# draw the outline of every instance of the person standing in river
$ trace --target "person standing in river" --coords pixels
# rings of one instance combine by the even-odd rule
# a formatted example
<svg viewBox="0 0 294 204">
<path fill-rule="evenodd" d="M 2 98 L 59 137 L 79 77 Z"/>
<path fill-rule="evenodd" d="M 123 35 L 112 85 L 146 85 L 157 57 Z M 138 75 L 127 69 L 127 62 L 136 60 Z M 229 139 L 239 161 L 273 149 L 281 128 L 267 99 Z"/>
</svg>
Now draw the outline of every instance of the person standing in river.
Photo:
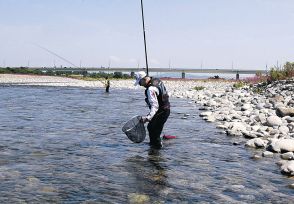
<svg viewBox="0 0 294 204">
<path fill-rule="evenodd" d="M 170 107 L 169 96 L 163 83 L 160 79 L 151 77 L 146 75 L 145 71 L 141 71 L 135 74 L 136 80 L 134 85 L 137 86 L 138 85 L 145 87 L 145 97 L 146 95 L 145 101 L 149 107 L 150 111 L 146 116 L 142 116 L 141 121 L 144 123 L 149 122 L 147 126 L 148 132 L 149 132 L 150 146 L 156 149 L 159 149 L 163 147 L 160 135 L 163 129 L 164 125 L 168 118 L 170 114 Z"/>
<path fill-rule="evenodd" d="M 110 83 L 110 81 L 107 75 L 105 78 L 105 83 L 106 93 L 109 93 Z"/>
</svg>

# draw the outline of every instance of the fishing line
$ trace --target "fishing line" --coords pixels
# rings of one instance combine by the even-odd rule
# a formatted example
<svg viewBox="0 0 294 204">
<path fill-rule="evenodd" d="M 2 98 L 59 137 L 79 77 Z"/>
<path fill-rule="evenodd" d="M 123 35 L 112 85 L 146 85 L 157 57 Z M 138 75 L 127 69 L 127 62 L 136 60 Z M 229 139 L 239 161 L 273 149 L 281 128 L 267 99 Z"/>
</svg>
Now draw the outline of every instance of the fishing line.
<svg viewBox="0 0 294 204">
<path fill-rule="evenodd" d="M 76 68 L 81 68 L 77 66 L 68 60 L 52 51 L 42 46 L 35 43 L 31 43 L 34 45 L 42 49 L 55 56 L 66 62 L 70 64 Z"/>
</svg>

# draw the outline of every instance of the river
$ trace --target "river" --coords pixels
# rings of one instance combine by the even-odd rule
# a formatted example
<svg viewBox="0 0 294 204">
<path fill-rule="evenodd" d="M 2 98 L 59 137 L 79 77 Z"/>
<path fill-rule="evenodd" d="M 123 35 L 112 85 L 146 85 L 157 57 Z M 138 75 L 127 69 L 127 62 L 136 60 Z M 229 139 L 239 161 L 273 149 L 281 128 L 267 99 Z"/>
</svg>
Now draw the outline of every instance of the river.
<svg viewBox="0 0 294 204">
<path fill-rule="evenodd" d="M 170 117 L 164 129 L 164 133 L 177 136 L 177 139 L 164 140 L 164 148 L 159 151 L 151 150 L 148 145 L 148 136 L 143 143 L 137 144 L 132 143 L 121 130 L 122 125 L 133 116 L 146 114 L 148 110 L 144 103 L 143 90 L 111 89 L 109 94 L 104 93 L 104 89 L 85 88 L 49 87 L 15 86 L 0 86 L 0 93 L 1 98 L 0 103 L 0 203 L 144 203 L 290 203 L 294 201 L 293 190 L 288 186 L 294 181 L 280 174 L 278 166 L 274 165 L 272 160 L 277 158 L 263 158 L 259 160 L 252 159 L 253 155 L 262 151 L 244 148 L 244 138 L 233 138 L 221 133 L 216 129 L 214 124 L 204 122 L 199 116 L 199 110 L 195 104 L 183 99 L 171 99 L 172 109 Z"/>
</svg>

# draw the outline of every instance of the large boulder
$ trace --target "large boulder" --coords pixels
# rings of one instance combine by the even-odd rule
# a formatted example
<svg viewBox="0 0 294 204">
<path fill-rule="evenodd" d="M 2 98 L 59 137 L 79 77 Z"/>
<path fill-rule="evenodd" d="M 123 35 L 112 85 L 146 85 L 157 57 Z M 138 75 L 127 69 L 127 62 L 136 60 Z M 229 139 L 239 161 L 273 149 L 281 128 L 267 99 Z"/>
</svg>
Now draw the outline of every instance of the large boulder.
<svg viewBox="0 0 294 204">
<path fill-rule="evenodd" d="M 294 108 L 288 108 L 278 107 L 276 110 L 276 112 L 277 116 L 282 117 L 289 116 L 294 117 Z"/>
<path fill-rule="evenodd" d="M 269 151 L 278 152 L 294 152 L 294 139 L 273 139 L 270 143 L 267 148 Z"/>
<path fill-rule="evenodd" d="M 294 176 L 294 160 L 290 160 L 292 161 L 285 162 L 281 167 L 281 171 L 282 173 L 287 175 Z"/>
<path fill-rule="evenodd" d="M 282 123 L 281 117 L 280 119 L 278 116 L 273 115 L 271 116 L 270 116 L 266 119 L 267 123 L 267 125 L 271 127 L 275 126 L 279 126 L 282 125 L 283 121 Z"/>
<path fill-rule="evenodd" d="M 292 152 L 286 152 L 288 153 L 281 154 L 281 158 L 285 160 L 290 160 L 294 159 L 294 153 Z"/>
</svg>

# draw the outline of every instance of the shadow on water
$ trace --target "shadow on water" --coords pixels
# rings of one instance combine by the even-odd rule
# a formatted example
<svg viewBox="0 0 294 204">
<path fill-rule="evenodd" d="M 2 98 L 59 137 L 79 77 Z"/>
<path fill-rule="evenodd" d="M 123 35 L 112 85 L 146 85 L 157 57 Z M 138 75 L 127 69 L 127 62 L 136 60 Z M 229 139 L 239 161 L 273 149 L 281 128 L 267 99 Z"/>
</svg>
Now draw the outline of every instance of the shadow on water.
<svg viewBox="0 0 294 204">
<path fill-rule="evenodd" d="M 165 134 L 177 135 L 176 139 L 164 140 L 164 148 L 159 151 L 150 149 L 148 145 L 148 136 L 145 142 L 138 144 L 131 143 L 121 130 L 122 125 L 133 116 L 146 114 L 148 110 L 145 105 L 143 90 L 122 90 L 114 89 L 108 94 L 104 93 L 104 89 L 51 87 L 5 86 L 0 88 L 1 99 L 0 104 L 0 137 L 1 141 L 0 150 L 0 203 L 82 203 L 131 203 L 135 202 L 152 203 L 193 203 L 197 202 L 218 203 L 291 203 L 293 199 L 293 189 L 286 187 L 294 181 L 279 174 L 278 168 L 274 163 L 276 158 L 264 158 L 260 160 L 251 159 L 252 154 L 262 153 L 258 150 L 246 149 L 242 138 L 232 138 L 218 132 L 214 125 L 203 121 L 199 116 L 198 108 L 192 103 L 179 99 L 171 99 L 172 111 L 169 119 L 164 129 Z M 234 141 L 241 145 L 233 146 Z"/>
</svg>

